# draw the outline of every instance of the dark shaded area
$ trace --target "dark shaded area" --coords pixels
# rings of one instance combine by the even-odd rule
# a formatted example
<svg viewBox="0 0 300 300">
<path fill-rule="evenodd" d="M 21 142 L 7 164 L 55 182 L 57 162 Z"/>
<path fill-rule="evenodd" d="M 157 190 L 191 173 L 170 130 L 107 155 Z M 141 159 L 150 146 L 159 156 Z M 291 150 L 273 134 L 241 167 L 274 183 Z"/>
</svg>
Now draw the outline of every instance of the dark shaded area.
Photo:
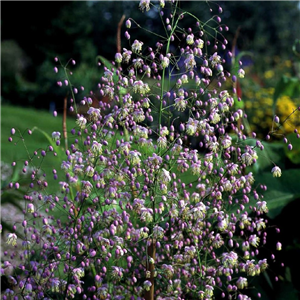
<svg viewBox="0 0 300 300">
<path fill-rule="evenodd" d="M 92 42 L 92 25 L 89 19 L 89 9 L 85 2 L 22 2 L 2 2 L 2 51 L 1 55 L 2 65 L 2 98 L 5 102 L 8 101 L 14 104 L 31 105 L 40 108 L 48 108 L 50 102 L 57 97 L 61 97 L 57 88 L 54 88 L 55 80 L 53 69 L 53 59 L 57 54 L 62 62 L 66 63 L 71 57 L 76 60 L 84 61 L 93 60 L 96 54 L 95 48 Z"/>
<path fill-rule="evenodd" d="M 281 274 L 287 277 L 296 289 L 300 300 L 300 276 L 299 272 L 300 266 L 300 240 L 299 219 L 298 214 L 300 206 L 300 198 L 299 198 L 289 204 L 284 208 L 282 212 L 274 221 L 274 223 L 276 222 L 281 231 L 280 237 L 283 245 L 283 251 L 278 254 L 278 261 L 284 261 L 285 266 L 289 268 L 289 274 Z"/>
<path fill-rule="evenodd" d="M 57 1 L 53 2 L 43 1 L 24 1 L 14 2 L 5 1 L 1 3 L 2 9 L 1 25 L 2 33 L 1 47 L 2 73 L 2 101 L 22 105 L 48 109 L 50 104 L 56 103 L 57 108 L 62 107 L 62 100 L 65 96 L 55 84 L 59 77 L 53 72 L 54 62 L 53 58 L 57 55 L 64 66 L 72 57 L 77 63 L 72 69 L 76 75 L 72 80 L 75 87 L 85 86 L 84 97 L 91 90 L 96 91 L 98 80 L 101 75 L 96 65 L 96 56 L 101 55 L 109 59 L 113 59 L 116 49 L 116 39 L 117 25 L 123 14 L 134 19 L 143 27 L 160 34 L 161 22 L 159 15 L 153 9 L 148 12 L 142 13 L 138 10 L 138 1 L 105 1 L 97 2 L 79 1 L 73 2 Z M 237 28 L 241 26 L 238 42 L 238 50 L 248 50 L 254 53 L 254 63 L 260 69 L 264 70 L 272 64 L 271 56 L 275 55 L 288 58 L 291 53 L 291 46 L 297 36 L 300 17 L 298 2 L 249 2 L 222 1 L 218 2 L 223 7 L 222 22 L 230 27 L 230 31 L 225 33 L 230 47 Z M 213 2 L 184 1 L 179 3 L 178 11 L 187 10 L 198 16 L 203 21 L 218 13 L 218 4 Z M 158 39 L 133 25 L 130 31 L 132 42 L 135 38 L 149 41 L 149 46 L 154 46 Z M 124 37 L 125 27 L 123 23 L 122 32 L 122 47 L 130 47 L 128 41 Z M 182 20 L 182 29 L 194 26 Z M 166 10 L 163 19 L 167 18 L 168 11 Z"/>
</svg>

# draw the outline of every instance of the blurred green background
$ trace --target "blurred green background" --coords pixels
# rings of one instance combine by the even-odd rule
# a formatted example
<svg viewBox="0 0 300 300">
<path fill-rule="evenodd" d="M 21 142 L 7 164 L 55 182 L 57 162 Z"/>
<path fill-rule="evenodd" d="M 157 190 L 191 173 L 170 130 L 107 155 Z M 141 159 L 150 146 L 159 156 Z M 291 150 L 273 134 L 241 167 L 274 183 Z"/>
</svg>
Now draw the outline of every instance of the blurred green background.
<svg viewBox="0 0 300 300">
<path fill-rule="evenodd" d="M 230 28 L 229 32 L 223 32 L 228 42 L 228 49 L 232 49 L 236 35 L 235 50 L 241 57 L 247 76 L 239 82 L 239 90 L 251 129 L 263 140 L 272 127 L 273 114 L 278 114 L 282 121 L 291 116 L 279 129 L 278 139 L 274 138 L 267 150 L 266 157 L 260 158 L 262 162 L 256 171 L 256 180 L 267 180 L 271 193 L 266 195 L 266 199 L 273 201 L 274 213 L 269 215 L 269 225 L 281 227 L 281 235 L 268 234 L 269 242 L 261 252 L 265 255 L 270 255 L 278 239 L 283 243 L 283 250 L 276 255 L 276 262 L 270 266 L 267 275 L 251 283 L 256 292 L 262 291 L 262 299 L 300 299 L 300 228 L 298 220 L 300 195 L 300 144 L 294 133 L 295 128 L 300 132 L 300 112 L 290 115 L 300 104 L 300 88 L 299 43 L 300 6 L 298 1 L 222 1 L 216 2 L 184 1 L 179 4 L 181 9 L 190 11 L 204 20 L 210 17 L 209 7 L 216 11 L 218 2 L 223 9 L 222 22 Z M 62 122 L 63 100 L 67 96 L 66 89 L 58 88 L 56 81 L 64 80 L 63 73 L 54 74 L 54 57 L 58 57 L 64 66 L 72 58 L 77 64 L 71 67 L 73 73 L 72 84 L 79 89 L 78 101 L 89 95 L 90 91 L 97 92 L 97 85 L 101 77 L 101 72 L 97 64 L 96 55 L 101 55 L 109 60 L 113 59 L 117 49 L 116 42 L 117 26 L 123 14 L 134 19 L 142 26 L 159 33 L 160 17 L 152 11 L 143 14 L 138 9 L 138 1 L 10 1 L 1 1 L 1 161 L 10 164 L 12 160 L 19 161 L 21 166 L 27 155 L 26 148 L 7 143 L 11 127 L 19 127 L 22 133 L 36 125 L 50 134 L 54 131 L 62 131 Z M 28 150 L 31 154 L 36 149 L 47 147 L 48 142 L 42 134 L 36 132 L 28 141 Z M 274 179 L 265 173 L 270 166 L 264 162 L 273 158 L 284 171 L 281 179 Z M 48 173 L 53 167 L 60 169 L 55 160 L 48 156 L 43 165 Z M 144 31 L 133 28 L 130 32 L 132 39 L 146 40 Z M 282 136 L 288 136 L 294 147 L 292 152 L 286 152 L 286 146 L 282 141 Z M 124 37 L 125 27 L 123 23 L 121 35 L 122 47 L 129 48 L 129 44 Z M 154 36 L 147 36 L 148 45 L 154 46 L 157 41 Z M 60 114 L 54 119 L 51 113 L 55 108 Z M 68 117 L 68 130 L 72 129 L 72 118 Z M 183 27 L 191 26 L 183 20 Z M 2 178 L 2 189 L 7 184 Z M 275 282 L 275 276 L 280 280 Z"/>
</svg>

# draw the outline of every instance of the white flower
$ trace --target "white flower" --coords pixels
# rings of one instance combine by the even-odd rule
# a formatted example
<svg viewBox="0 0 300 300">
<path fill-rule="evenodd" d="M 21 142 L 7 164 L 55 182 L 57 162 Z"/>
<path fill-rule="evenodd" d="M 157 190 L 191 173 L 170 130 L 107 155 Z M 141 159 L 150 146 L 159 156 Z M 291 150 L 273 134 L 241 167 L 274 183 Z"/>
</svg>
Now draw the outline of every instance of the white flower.
<svg viewBox="0 0 300 300">
<path fill-rule="evenodd" d="M 123 52 L 122 56 L 124 60 L 125 63 L 129 63 L 129 60 L 130 62 L 132 52 L 128 50 L 125 48 L 123 48 Z"/>
<path fill-rule="evenodd" d="M 231 251 L 230 253 L 224 252 L 222 255 L 222 263 L 225 268 L 232 268 L 237 265 L 238 261 L 238 256 L 235 252 Z"/>
<path fill-rule="evenodd" d="M 131 47 L 133 52 L 138 53 L 142 50 L 142 48 L 143 42 L 141 42 L 137 40 L 135 40 Z"/>
<path fill-rule="evenodd" d="M 153 218 L 153 210 L 149 208 L 142 208 L 141 211 L 141 220 L 147 223 L 148 223 L 152 222 Z"/>
<path fill-rule="evenodd" d="M 107 70 L 104 72 L 104 76 L 108 81 L 112 81 L 113 76 L 113 72 L 109 70 Z"/>
<path fill-rule="evenodd" d="M 272 168 L 271 172 L 273 173 L 273 177 L 281 177 L 282 171 L 281 173 L 281 169 L 277 166 L 276 166 Z"/>
<path fill-rule="evenodd" d="M 144 70 L 146 75 L 149 76 L 151 75 L 151 69 L 148 65 L 144 65 L 143 67 L 143 71 Z"/>
<path fill-rule="evenodd" d="M 263 219 L 261 217 L 260 219 L 256 221 L 256 227 L 257 231 L 260 231 L 266 227 L 266 225 Z"/>
<path fill-rule="evenodd" d="M 161 128 L 160 132 L 161 136 L 165 137 L 166 136 L 169 134 L 169 131 L 166 126 L 165 126 Z"/>
<path fill-rule="evenodd" d="M 87 112 L 87 113 L 91 118 L 93 121 L 97 121 L 101 114 L 100 113 L 100 109 L 94 108 L 95 107 L 90 107 L 88 111 Z M 85 128 L 86 120 L 84 118 L 80 117 L 77 121 L 77 122 L 81 129 L 84 129 Z"/>
<path fill-rule="evenodd" d="M 243 289 L 247 287 L 248 285 L 247 278 L 239 277 L 239 278 L 236 283 L 238 288 L 241 289 Z"/>
<path fill-rule="evenodd" d="M 30 202 L 27 206 L 27 209 L 28 213 L 33 213 L 35 210 L 34 205 L 31 203 Z"/>
<path fill-rule="evenodd" d="M 94 173 L 95 172 L 93 167 L 89 166 L 87 166 L 87 168 L 85 170 L 85 174 L 90 177 L 93 177 Z"/>
<path fill-rule="evenodd" d="M 118 280 L 118 281 L 122 279 L 123 275 L 123 273 L 124 269 L 120 267 L 112 266 L 112 268 L 111 275 L 113 279 Z"/>
<path fill-rule="evenodd" d="M 160 172 L 158 178 L 162 183 L 166 183 L 165 184 L 170 182 L 171 180 L 170 172 L 163 168 Z"/>
<path fill-rule="evenodd" d="M 164 236 L 164 229 L 161 227 L 157 225 L 153 228 L 153 234 L 156 240 L 157 239 L 162 239 Z"/>
<path fill-rule="evenodd" d="M 17 239 L 17 235 L 13 233 L 11 233 L 7 235 L 7 244 L 14 246 L 16 245 Z"/>
<path fill-rule="evenodd" d="M 160 5 L 163 9 L 165 5 L 165 1 L 163 0 L 159 0 L 160 4 Z"/>
<path fill-rule="evenodd" d="M 210 116 L 211 120 L 210 122 L 213 124 L 217 124 L 219 121 L 220 123 L 221 117 L 216 111 L 218 110 L 214 110 L 214 112 L 213 110 Z"/>
<path fill-rule="evenodd" d="M 132 61 L 134 66 L 136 69 L 141 67 L 143 64 L 143 60 L 140 58 L 136 58 L 138 59 L 133 59 L 133 61 Z"/>
<path fill-rule="evenodd" d="M 59 140 L 61 136 L 60 132 L 55 132 L 55 130 L 52 134 L 52 139 L 55 140 Z"/>
<path fill-rule="evenodd" d="M 162 148 L 163 149 L 165 149 L 167 146 L 167 138 L 162 136 L 160 136 L 157 140 L 157 142 L 158 146 Z"/>
<path fill-rule="evenodd" d="M 260 212 L 263 213 L 263 212 L 266 213 L 268 212 L 267 203 L 266 201 L 258 201 L 257 203 L 257 207 Z"/>
<path fill-rule="evenodd" d="M 163 58 L 161 62 L 161 67 L 163 68 L 167 68 L 169 65 L 169 59 L 167 57 L 163 57 Z"/>
<path fill-rule="evenodd" d="M 195 134 L 197 130 L 197 126 L 198 124 L 197 120 L 195 120 L 191 118 L 189 118 L 188 123 L 186 125 L 186 130 L 187 134 L 191 136 Z"/>
<path fill-rule="evenodd" d="M 217 64 L 221 62 L 221 58 L 216 52 L 210 57 L 209 61 L 210 59 L 211 64 L 213 67 L 217 65 Z"/>
<path fill-rule="evenodd" d="M 228 218 L 223 218 L 225 219 L 220 220 L 217 225 L 220 231 L 222 232 L 226 230 L 228 226 Z"/>
<path fill-rule="evenodd" d="M 184 98 L 183 96 L 178 97 L 180 98 L 176 98 L 174 102 L 175 102 L 174 106 L 178 111 L 182 111 L 183 112 L 185 110 L 188 103 L 187 102 Z"/>
<path fill-rule="evenodd" d="M 82 117 L 82 116 L 78 118 L 76 122 L 77 124 L 80 128 L 80 129 L 84 129 L 86 125 L 87 121 L 84 117 Z"/>
<path fill-rule="evenodd" d="M 250 166 L 253 162 L 253 158 L 252 155 L 246 152 L 247 153 L 243 153 L 241 157 L 241 159 L 242 163 L 248 165 L 246 166 Z"/>
<path fill-rule="evenodd" d="M 73 270 L 73 274 L 77 277 L 82 278 L 80 277 L 84 277 L 84 269 L 82 268 L 76 268 Z"/>
<path fill-rule="evenodd" d="M 226 149 L 230 147 L 231 146 L 231 142 L 232 138 L 230 136 L 226 136 L 226 137 L 222 139 L 222 145 L 224 149 Z"/>
<path fill-rule="evenodd" d="M 192 45 L 194 42 L 194 36 L 195 35 L 191 34 L 187 36 L 186 41 L 188 45 Z"/>
<path fill-rule="evenodd" d="M 145 119 L 144 111 L 141 109 L 137 109 L 139 110 L 135 110 L 133 113 L 133 117 L 134 121 L 138 123 L 144 121 Z"/>
<path fill-rule="evenodd" d="M 143 13 L 146 8 L 146 11 L 149 11 L 150 9 L 150 0 L 141 0 L 139 6 L 139 7 Z"/>
<path fill-rule="evenodd" d="M 136 93 L 145 94 L 149 92 L 150 90 L 150 89 L 147 83 L 143 83 L 140 79 L 139 81 L 135 81 L 133 85 L 133 91 Z"/>
<path fill-rule="evenodd" d="M 134 135 L 138 137 L 139 138 L 143 138 L 147 139 L 148 137 L 148 129 L 142 126 L 138 125 L 136 125 L 133 129 Z"/>
<path fill-rule="evenodd" d="M 240 78 L 244 78 L 245 74 L 245 71 L 243 69 L 239 69 L 238 72 L 238 77 Z"/>
<path fill-rule="evenodd" d="M 141 160 L 139 157 L 141 156 L 141 152 L 140 154 L 139 152 L 135 150 L 136 151 L 129 151 L 129 158 L 130 162 L 134 165 L 139 164 Z"/>
<path fill-rule="evenodd" d="M 202 49 L 204 45 L 204 41 L 201 39 L 197 39 L 196 42 L 197 47 L 201 49 Z"/>
<path fill-rule="evenodd" d="M 114 93 L 114 88 L 108 85 L 106 85 L 104 91 L 104 95 L 109 95 L 107 96 L 111 99 L 113 99 Z"/>
<path fill-rule="evenodd" d="M 97 141 L 93 141 L 91 148 L 91 152 L 95 155 L 101 155 L 102 153 L 102 144 L 98 143 Z"/>
<path fill-rule="evenodd" d="M 150 291 L 150 289 L 152 285 L 152 284 L 149 280 L 145 280 L 147 281 L 144 281 L 143 285 L 145 290 L 148 291 Z"/>
<path fill-rule="evenodd" d="M 117 63 L 121 63 L 122 61 L 122 54 L 120 53 L 116 53 L 115 56 L 115 60 Z"/>
<path fill-rule="evenodd" d="M 194 56 L 193 54 L 189 54 L 185 60 L 184 63 L 187 70 L 193 69 L 196 65 L 195 58 L 194 60 Z"/>
<path fill-rule="evenodd" d="M 249 244 L 255 247 L 257 247 L 259 244 L 260 240 L 259 236 L 258 238 L 255 234 L 253 236 L 252 234 L 249 238 Z"/>
<path fill-rule="evenodd" d="M 186 83 L 188 83 L 188 76 L 185 74 L 184 74 L 181 76 L 181 80 L 183 84 Z"/>
</svg>

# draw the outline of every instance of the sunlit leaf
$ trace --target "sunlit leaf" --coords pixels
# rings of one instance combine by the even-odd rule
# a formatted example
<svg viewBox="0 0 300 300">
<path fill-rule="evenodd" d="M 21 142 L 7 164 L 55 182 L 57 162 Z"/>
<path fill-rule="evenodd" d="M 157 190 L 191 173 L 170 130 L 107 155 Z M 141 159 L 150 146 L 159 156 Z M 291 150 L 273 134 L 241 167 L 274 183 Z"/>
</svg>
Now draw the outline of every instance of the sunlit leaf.
<svg viewBox="0 0 300 300">
<path fill-rule="evenodd" d="M 300 96 L 300 82 L 299 78 L 295 77 L 288 77 L 285 75 L 283 75 L 277 84 L 273 95 L 273 114 L 275 114 L 277 101 L 280 96 L 284 95 L 288 96 L 292 98 L 297 98 Z"/>
</svg>

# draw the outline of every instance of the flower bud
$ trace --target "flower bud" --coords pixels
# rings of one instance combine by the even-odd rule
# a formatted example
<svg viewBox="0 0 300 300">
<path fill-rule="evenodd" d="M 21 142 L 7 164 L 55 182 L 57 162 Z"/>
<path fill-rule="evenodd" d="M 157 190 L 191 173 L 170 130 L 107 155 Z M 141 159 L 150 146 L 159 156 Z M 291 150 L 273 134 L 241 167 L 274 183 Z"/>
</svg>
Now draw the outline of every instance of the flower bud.
<svg viewBox="0 0 300 300">
<path fill-rule="evenodd" d="M 130 27 L 131 29 L 131 21 L 128 19 L 125 24 L 127 26 L 125 27 L 129 29 Z"/>
</svg>

